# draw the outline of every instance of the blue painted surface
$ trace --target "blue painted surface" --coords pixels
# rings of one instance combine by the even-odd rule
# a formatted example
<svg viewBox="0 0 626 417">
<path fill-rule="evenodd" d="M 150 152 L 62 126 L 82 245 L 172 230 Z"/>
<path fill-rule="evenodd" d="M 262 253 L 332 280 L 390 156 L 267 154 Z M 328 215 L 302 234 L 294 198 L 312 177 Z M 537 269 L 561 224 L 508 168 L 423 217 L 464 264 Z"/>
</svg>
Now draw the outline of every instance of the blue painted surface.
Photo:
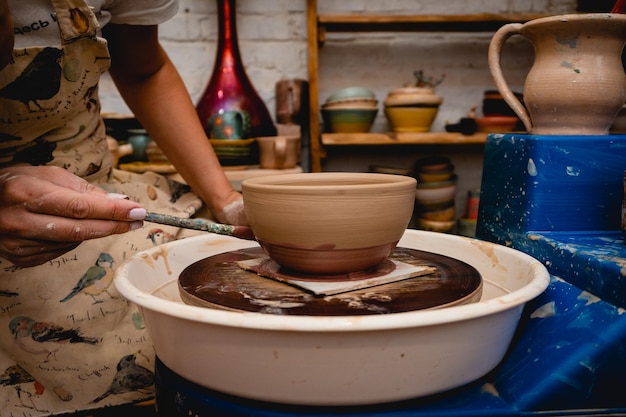
<svg viewBox="0 0 626 417">
<path fill-rule="evenodd" d="M 511 245 L 517 249 L 527 253 L 544 263 L 552 274 L 562 277 L 572 284 L 593 294 L 619 307 L 626 308 L 626 245 L 623 239 L 621 231 L 605 231 L 591 232 L 529 232 L 513 241 Z"/>
<path fill-rule="evenodd" d="M 507 359 L 513 366 L 499 374 L 496 383 L 503 398 L 513 399 L 520 410 L 554 409 L 569 404 L 568 411 L 596 406 L 623 410 L 626 402 L 613 392 L 626 392 L 624 377 L 626 369 L 626 329 L 624 325 L 626 302 L 626 247 L 621 230 L 621 210 L 624 197 L 624 172 L 626 168 L 626 136 L 540 136 L 507 134 L 489 136 L 486 147 L 477 232 L 477 238 L 509 246 L 527 253 L 544 263 L 551 274 L 563 278 L 553 280 L 549 290 L 533 301 L 533 305 L 544 303 L 535 313 L 546 317 L 541 320 L 529 320 L 518 344 Z M 532 377 L 537 373 L 543 376 L 539 379 Z"/>
<path fill-rule="evenodd" d="M 493 134 L 488 136 L 485 152 L 477 234 L 489 240 L 504 243 L 516 238 L 515 232 L 532 231 L 566 231 L 619 230 L 621 226 L 621 214 L 624 171 L 626 167 L 626 135 L 592 136 L 547 136 L 507 134 Z"/>
<path fill-rule="evenodd" d="M 476 236 L 481 239 L 513 247 L 530 254 L 543 262 L 551 273 L 561 277 L 574 285 L 616 305 L 626 308 L 626 281 L 624 268 L 626 252 L 621 236 L 621 215 L 626 165 L 626 135 L 590 136 L 549 136 L 502 134 L 488 136 L 486 147 Z"/>
</svg>

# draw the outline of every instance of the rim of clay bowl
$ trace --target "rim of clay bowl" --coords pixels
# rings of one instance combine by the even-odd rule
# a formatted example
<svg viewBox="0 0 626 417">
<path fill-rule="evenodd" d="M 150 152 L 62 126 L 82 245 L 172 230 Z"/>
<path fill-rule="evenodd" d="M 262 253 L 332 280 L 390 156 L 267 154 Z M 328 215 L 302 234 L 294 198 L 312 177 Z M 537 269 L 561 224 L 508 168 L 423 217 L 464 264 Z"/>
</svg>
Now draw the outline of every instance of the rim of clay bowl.
<svg viewBox="0 0 626 417">
<path fill-rule="evenodd" d="M 349 107 L 347 108 L 321 108 L 321 112 L 324 113 L 331 114 L 329 113 L 342 112 L 351 112 L 355 111 L 371 113 L 375 112 L 377 113 L 379 108 L 375 107 Z"/>
<path fill-rule="evenodd" d="M 367 101 L 359 100 L 353 100 L 351 101 L 347 101 L 335 102 L 322 105 L 321 108 L 323 110 L 346 109 L 378 109 L 378 101 L 376 100 Z"/>
<path fill-rule="evenodd" d="M 428 87 L 408 86 L 406 87 L 401 87 L 393 89 L 389 91 L 388 96 L 404 95 L 413 94 L 435 94 L 435 87 Z"/>
<path fill-rule="evenodd" d="M 433 94 L 402 94 L 398 95 L 389 96 L 384 102 L 384 106 L 389 107 L 394 107 L 407 106 L 416 107 L 420 106 L 429 107 L 436 107 L 440 105 L 443 101 L 443 97 Z"/>
<path fill-rule="evenodd" d="M 249 178 L 242 181 L 242 187 L 254 187 L 258 189 L 271 189 L 275 192 L 286 192 L 290 193 L 301 190 L 305 186 L 308 192 L 312 192 L 316 191 L 323 192 L 338 190 L 353 190 L 356 188 L 366 190 L 376 188 L 386 184 L 390 186 L 412 186 L 417 185 L 417 181 L 413 177 L 390 174 L 380 173 L 346 172 L 319 172 L 315 173 L 306 173 L 280 174 Z M 319 183 L 330 179 L 333 180 L 332 183 Z"/>
<path fill-rule="evenodd" d="M 330 102 L 326 102 L 321 106 L 324 107 L 332 107 L 336 105 L 340 105 L 354 103 L 377 104 L 378 102 L 379 101 L 375 98 L 369 98 L 357 97 L 355 98 L 350 98 L 338 100 Z"/>
<path fill-rule="evenodd" d="M 417 186 L 417 188 L 435 188 L 446 187 L 454 185 L 456 185 L 458 177 L 457 174 L 453 174 L 449 179 L 442 181 L 418 181 Z"/>
<path fill-rule="evenodd" d="M 353 86 L 339 89 L 333 93 L 327 98 L 325 102 L 329 103 L 341 100 L 361 98 L 370 99 L 375 99 L 376 97 L 373 91 L 369 90 L 368 88 L 357 86 Z"/>
<path fill-rule="evenodd" d="M 500 296 L 470 304 L 453 306 L 434 310 L 420 310 L 389 315 L 347 316 L 285 316 L 260 313 L 217 310 L 184 304 L 176 301 L 164 299 L 138 289 L 128 278 L 131 262 L 145 262 L 145 259 L 157 259 L 172 251 L 172 247 L 181 244 L 182 240 L 174 241 L 137 253 L 120 265 L 115 274 L 115 286 L 124 297 L 142 307 L 171 316 L 191 321 L 208 323 L 219 326 L 293 332 L 350 332 L 371 331 L 420 327 L 457 322 L 485 317 L 518 307 L 538 296 L 549 286 L 550 276 L 544 265 L 526 253 L 501 245 L 466 237 L 425 231 L 407 230 L 403 238 L 424 241 L 435 239 L 448 246 L 462 243 L 471 247 L 476 247 L 494 259 L 507 253 L 528 264 L 532 277 L 524 286 Z M 221 242 L 236 244 L 242 249 L 250 246 L 250 242 L 243 243 L 235 238 L 207 234 L 183 239 L 188 243 L 203 242 L 212 241 L 212 245 Z"/>
</svg>

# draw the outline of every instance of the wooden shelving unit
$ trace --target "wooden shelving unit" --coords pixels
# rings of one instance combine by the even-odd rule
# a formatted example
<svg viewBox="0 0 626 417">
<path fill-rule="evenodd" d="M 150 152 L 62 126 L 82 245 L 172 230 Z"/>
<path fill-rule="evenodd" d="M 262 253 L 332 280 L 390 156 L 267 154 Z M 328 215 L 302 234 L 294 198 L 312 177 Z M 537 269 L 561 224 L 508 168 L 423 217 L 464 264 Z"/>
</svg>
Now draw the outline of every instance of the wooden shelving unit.
<svg viewBox="0 0 626 417">
<path fill-rule="evenodd" d="M 389 145 L 424 145 L 428 144 L 457 145 L 485 143 L 486 134 L 477 134 L 469 136 L 454 133 L 434 132 L 409 134 L 381 133 L 351 134 L 321 133 L 319 107 L 319 51 L 327 40 L 327 33 L 335 32 L 493 32 L 506 23 L 522 22 L 547 16 L 543 14 L 493 14 L 431 15 L 382 15 L 344 14 L 338 15 L 318 14 L 317 0 L 307 0 L 308 55 L 310 130 L 309 134 L 310 140 L 311 172 L 321 171 L 321 161 L 326 155 L 325 147 L 332 146 Z"/>
<path fill-rule="evenodd" d="M 504 24 L 512 22 L 522 22 L 546 16 L 542 14 L 493 14 L 485 13 L 483 14 L 444 15 L 318 15 L 317 20 L 319 30 L 318 41 L 324 42 L 326 32 L 448 32 L 481 32 L 495 31 Z"/>
<path fill-rule="evenodd" d="M 327 146 L 350 145 L 412 145 L 445 144 L 451 145 L 461 144 L 481 144 L 486 142 L 486 134 L 479 133 L 471 135 L 465 135 L 457 133 L 431 132 L 426 133 L 325 133 L 321 135 L 321 144 Z"/>
</svg>

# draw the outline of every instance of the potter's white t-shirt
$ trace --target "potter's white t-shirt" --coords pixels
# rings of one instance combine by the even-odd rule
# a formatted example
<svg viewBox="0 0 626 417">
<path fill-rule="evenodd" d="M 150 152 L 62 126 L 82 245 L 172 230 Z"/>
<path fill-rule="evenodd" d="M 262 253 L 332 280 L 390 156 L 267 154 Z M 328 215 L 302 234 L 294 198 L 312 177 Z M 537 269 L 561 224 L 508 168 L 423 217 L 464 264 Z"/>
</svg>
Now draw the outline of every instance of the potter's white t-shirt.
<svg viewBox="0 0 626 417">
<path fill-rule="evenodd" d="M 43 46 L 59 44 L 59 30 L 54 17 L 53 8 L 50 0 L 9 0 L 8 2 L 14 22 L 15 30 L 15 47 Z M 178 9 L 179 0 L 86 0 L 87 4 L 92 7 L 102 28 L 108 23 L 142 25 L 154 25 L 162 23 L 175 15 Z"/>
</svg>

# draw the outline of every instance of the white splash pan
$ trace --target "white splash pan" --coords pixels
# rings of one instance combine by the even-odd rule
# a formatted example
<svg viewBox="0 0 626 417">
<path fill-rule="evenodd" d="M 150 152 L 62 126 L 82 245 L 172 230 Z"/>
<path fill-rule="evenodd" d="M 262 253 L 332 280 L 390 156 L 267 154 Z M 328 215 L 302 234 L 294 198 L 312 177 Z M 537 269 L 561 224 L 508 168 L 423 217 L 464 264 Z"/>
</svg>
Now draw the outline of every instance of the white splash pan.
<svg viewBox="0 0 626 417">
<path fill-rule="evenodd" d="M 498 365 L 510 344 L 525 303 L 543 292 L 549 282 L 549 274 L 542 264 L 524 253 L 502 246 L 464 237 L 432 232 L 407 230 L 398 246 L 434 252 L 459 259 L 477 268 L 483 278 L 483 296 L 477 303 L 432 310 L 383 315 L 326 317 L 272 315 L 259 313 L 222 311 L 183 304 L 178 294 L 177 277 L 186 266 L 211 255 L 253 246 L 253 242 L 209 234 L 168 243 L 140 253 L 125 262 L 116 272 L 115 285 L 126 298 L 140 306 L 157 355 L 172 370 L 187 380 L 208 388 L 246 398 L 280 403 L 310 405 L 361 405 L 402 400 L 438 393 L 466 384 L 483 376 Z"/>
</svg>

